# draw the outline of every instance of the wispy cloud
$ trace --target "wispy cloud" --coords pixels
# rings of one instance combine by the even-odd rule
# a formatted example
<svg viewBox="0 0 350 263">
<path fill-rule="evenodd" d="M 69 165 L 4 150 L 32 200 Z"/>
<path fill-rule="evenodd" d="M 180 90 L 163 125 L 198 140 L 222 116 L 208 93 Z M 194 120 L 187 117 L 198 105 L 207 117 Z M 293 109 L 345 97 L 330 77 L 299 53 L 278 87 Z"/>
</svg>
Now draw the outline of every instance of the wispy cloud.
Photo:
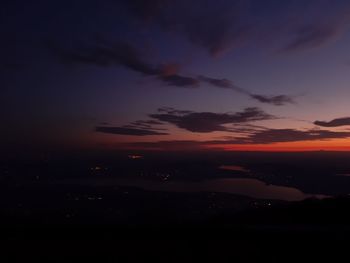
<svg viewBox="0 0 350 263">
<path fill-rule="evenodd" d="M 333 139 L 346 138 L 350 137 L 350 132 L 337 132 L 326 130 L 316 130 L 312 129 L 308 130 L 284 129 L 267 129 L 265 130 L 261 130 L 254 133 L 244 138 L 240 138 L 236 140 L 231 141 L 231 143 L 242 144 L 267 144 L 285 142 L 308 141 L 316 141 Z"/>
<path fill-rule="evenodd" d="M 152 22 L 164 30 L 170 32 L 175 32 L 182 35 L 192 43 L 205 49 L 213 56 L 220 54 L 236 45 L 240 44 L 247 36 L 250 31 L 247 25 L 240 24 L 240 17 L 244 1 L 216 1 L 214 5 L 208 1 L 196 0 L 188 1 L 180 0 L 176 1 L 166 0 L 152 0 L 148 1 L 132 0 L 118 0 L 122 2 L 134 16 L 148 24 Z"/>
<path fill-rule="evenodd" d="M 283 5 L 278 5 L 273 1 L 266 1 L 262 3 L 258 0 L 245 1 L 243 0 L 231 1 L 217 0 L 219 1 L 197 0 L 188 1 L 184 0 L 152 0 L 148 1 L 134 0 L 114 0 L 124 4 L 134 18 L 144 22 L 148 26 L 152 24 L 168 32 L 179 34 L 195 45 L 206 49 L 210 55 L 215 56 L 240 45 L 247 45 L 263 34 L 269 36 L 269 41 L 281 41 L 281 37 L 289 40 L 281 50 L 288 52 L 318 48 L 331 42 L 342 36 L 348 27 L 350 5 L 344 1 L 338 1 L 334 3 L 330 1 L 321 1 L 311 0 L 307 2 L 289 1 Z M 321 9 L 327 10 L 327 12 L 317 12 Z M 308 18 L 312 16 L 312 23 Z M 257 7 L 260 11 L 256 12 Z"/>
<path fill-rule="evenodd" d="M 245 89 L 241 88 L 236 85 L 231 81 L 227 79 L 223 79 L 213 78 L 202 76 L 197 77 L 203 82 L 207 83 L 215 87 L 226 89 L 230 89 L 245 95 L 249 96 L 250 98 L 255 100 L 261 103 L 272 104 L 270 105 L 280 106 L 288 104 L 293 104 L 295 103 L 294 99 L 290 96 L 286 95 L 275 95 L 269 96 L 265 95 L 255 94 Z"/>
<path fill-rule="evenodd" d="M 148 116 L 152 119 L 134 121 L 122 126 L 118 126 L 100 125 L 95 128 L 95 132 L 100 132 L 113 134 L 138 136 L 157 135 L 169 135 L 167 128 L 163 126 L 166 123 L 174 125 L 179 128 L 192 132 L 201 133 L 206 133 L 218 131 L 223 131 L 241 133 L 246 133 L 262 129 L 258 126 L 251 125 L 248 123 L 263 120 L 275 119 L 275 117 L 266 113 L 258 108 L 247 108 L 242 111 L 233 113 L 196 112 L 184 110 L 179 110 L 168 107 L 159 108 L 157 113 L 151 114 Z M 224 125 L 228 124 L 232 125 L 229 127 Z"/>
<path fill-rule="evenodd" d="M 63 61 L 63 62 L 71 64 L 86 64 L 104 67 L 118 66 L 122 66 L 136 72 L 140 73 L 144 75 L 157 77 L 157 79 L 161 80 L 168 85 L 182 87 L 193 87 L 198 84 L 198 80 L 194 78 L 183 76 L 177 74 L 178 69 L 178 65 L 174 64 L 175 63 L 156 66 L 146 61 L 140 51 L 131 44 L 123 41 L 115 41 L 111 42 L 106 42 L 102 44 L 97 42 L 86 44 L 77 48 L 69 49 L 51 42 L 48 45 L 49 49 Z"/>
<path fill-rule="evenodd" d="M 297 51 L 301 50 L 317 48 L 322 46 L 332 41 L 341 36 L 341 35 L 345 29 L 346 24 L 342 23 L 332 24 L 334 25 L 326 24 L 317 24 L 308 26 L 304 26 L 300 28 L 296 31 L 293 39 L 284 49 L 284 51 Z"/>
<path fill-rule="evenodd" d="M 223 78 L 223 79 L 207 77 L 205 76 L 199 76 L 198 79 L 213 86 L 220 88 L 227 89 L 231 89 L 236 91 L 239 92 L 247 94 L 248 92 L 235 85 L 233 82 L 227 79 Z"/>
<path fill-rule="evenodd" d="M 49 46 L 50 50 L 64 62 L 72 64 L 88 64 L 102 67 L 121 66 L 147 76 L 152 76 L 170 86 L 186 88 L 198 88 L 201 84 L 206 83 L 214 87 L 222 89 L 229 89 L 247 96 L 259 102 L 279 106 L 287 104 L 294 103 L 293 97 L 285 95 L 274 95 L 270 96 L 255 94 L 234 84 L 231 80 L 216 78 L 200 75 L 196 77 L 186 76 L 179 74 L 180 69 L 180 65 L 175 63 L 166 63 L 157 66 L 147 61 L 138 49 L 129 43 L 117 41 L 106 43 L 94 43 L 77 48 L 67 49 L 52 43 Z"/>
<path fill-rule="evenodd" d="M 179 111 L 172 109 L 167 110 L 161 109 L 164 113 L 150 114 L 149 116 L 154 119 L 172 124 L 182 129 L 193 132 L 204 133 L 218 131 L 230 131 L 230 128 L 223 125 L 228 124 L 238 124 L 245 123 L 262 120 L 267 120 L 275 118 L 275 117 L 266 113 L 260 109 L 255 107 L 251 108 L 247 108 L 240 112 L 232 113 L 224 113 L 202 112 L 197 112 Z"/>
<path fill-rule="evenodd" d="M 96 132 L 106 133 L 110 134 L 123 135 L 140 136 L 157 135 L 167 135 L 167 133 L 163 132 L 159 132 L 154 130 L 137 128 L 119 127 L 101 126 L 97 126 L 95 129 Z"/>
<path fill-rule="evenodd" d="M 198 79 L 190 77 L 183 76 L 176 74 L 175 75 L 161 76 L 159 78 L 171 86 L 182 87 L 196 87 L 200 84 L 199 83 Z"/>
<path fill-rule="evenodd" d="M 319 126 L 328 127 L 334 127 L 345 126 L 350 125 L 350 117 L 343 117 L 345 118 L 340 118 L 334 119 L 330 121 L 315 121 L 314 124 Z"/>
<path fill-rule="evenodd" d="M 251 98 L 252 98 L 262 103 L 273 104 L 271 105 L 281 106 L 287 104 L 294 104 L 295 102 L 293 98 L 289 96 L 285 95 L 281 95 L 269 96 L 254 94 L 249 94 Z"/>
</svg>

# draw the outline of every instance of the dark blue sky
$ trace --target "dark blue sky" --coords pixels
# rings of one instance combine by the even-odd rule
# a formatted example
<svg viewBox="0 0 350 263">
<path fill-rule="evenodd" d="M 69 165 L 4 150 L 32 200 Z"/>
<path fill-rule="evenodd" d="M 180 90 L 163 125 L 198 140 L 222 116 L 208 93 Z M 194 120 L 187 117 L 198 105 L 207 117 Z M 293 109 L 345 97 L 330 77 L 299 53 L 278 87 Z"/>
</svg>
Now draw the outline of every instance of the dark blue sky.
<svg viewBox="0 0 350 263">
<path fill-rule="evenodd" d="M 1 110 L 4 124 L 1 139 L 8 148 L 39 147 L 58 148 L 62 147 L 113 148 L 147 147 L 159 149 L 186 148 L 257 149 L 264 150 L 348 149 L 349 97 L 350 68 L 348 52 L 349 42 L 350 3 L 342 0 L 276 1 L 243 0 L 239 1 L 132 0 L 76 1 L 4 1 L 1 8 L 0 28 L 2 37 L 0 55 Z"/>
</svg>

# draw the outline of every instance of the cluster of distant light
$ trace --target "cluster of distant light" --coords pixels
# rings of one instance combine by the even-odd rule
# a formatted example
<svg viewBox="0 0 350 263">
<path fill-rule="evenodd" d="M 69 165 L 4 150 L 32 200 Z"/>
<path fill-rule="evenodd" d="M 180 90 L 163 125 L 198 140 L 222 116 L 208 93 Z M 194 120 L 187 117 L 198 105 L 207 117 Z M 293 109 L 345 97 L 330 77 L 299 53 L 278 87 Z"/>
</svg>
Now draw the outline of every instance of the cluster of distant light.
<svg viewBox="0 0 350 263">
<path fill-rule="evenodd" d="M 128 155 L 128 158 L 131 159 L 141 159 L 144 157 L 141 155 Z"/>
</svg>

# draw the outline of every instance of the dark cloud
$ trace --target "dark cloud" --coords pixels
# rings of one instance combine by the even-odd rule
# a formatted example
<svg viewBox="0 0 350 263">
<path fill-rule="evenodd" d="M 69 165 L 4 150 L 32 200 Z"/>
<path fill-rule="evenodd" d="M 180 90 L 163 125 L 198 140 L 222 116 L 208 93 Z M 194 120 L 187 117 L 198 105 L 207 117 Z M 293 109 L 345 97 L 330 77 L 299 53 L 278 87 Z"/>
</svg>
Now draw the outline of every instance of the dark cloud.
<svg viewBox="0 0 350 263">
<path fill-rule="evenodd" d="M 269 42 L 278 41 L 288 38 L 289 42 L 283 50 L 292 51 L 317 48 L 334 40 L 345 32 L 348 22 L 349 4 L 343 1 L 338 1 L 334 3 L 330 1 L 310 1 L 303 3 L 296 1 L 288 1 L 284 4 L 278 4 L 274 1 L 265 1 L 253 0 L 249 1 L 241 0 L 230 1 L 220 0 L 215 1 L 207 0 L 152 0 L 148 1 L 136 0 L 118 0 L 124 4 L 133 16 L 149 25 L 152 23 L 165 31 L 180 34 L 192 43 L 205 49 L 213 56 L 220 54 L 239 45 L 250 43 L 255 40 L 261 40 L 267 37 Z M 317 11 L 322 9 L 328 11 L 323 13 Z M 309 19 L 312 18 L 312 24 Z"/>
<path fill-rule="evenodd" d="M 196 9 L 196 12 L 183 16 L 181 21 L 170 21 L 170 28 L 173 29 L 174 27 L 185 36 L 193 43 L 206 49 L 210 55 L 215 56 L 219 55 L 231 48 L 242 43 L 249 33 L 249 29 L 239 24 L 238 13 L 238 9 L 232 8 L 232 5 L 228 7 L 224 5 L 218 5 L 213 8 L 208 6 L 203 9 Z M 183 10 L 183 14 L 186 14 L 187 10 Z M 200 3 L 196 2 L 199 6 Z"/>
<path fill-rule="evenodd" d="M 181 67 L 180 66 L 178 63 L 169 63 L 161 65 L 160 69 L 161 71 L 161 76 L 165 77 L 170 76 L 177 75 L 180 70 Z"/>
<path fill-rule="evenodd" d="M 115 41 L 107 44 L 97 43 L 86 45 L 71 49 L 64 48 L 52 42 L 48 43 L 48 47 L 64 62 L 74 64 L 91 64 L 99 66 L 112 66 L 121 65 L 132 70 L 148 75 L 159 75 L 160 70 L 144 61 L 139 51 L 129 43 L 119 41 Z"/>
<path fill-rule="evenodd" d="M 245 138 L 239 138 L 237 141 L 233 140 L 232 143 L 241 144 L 266 144 L 282 142 L 310 141 L 319 140 L 324 140 L 342 138 L 346 138 L 350 136 L 350 132 L 335 132 L 327 130 L 306 130 L 306 131 L 291 129 L 267 129 L 265 130 L 258 131 L 252 134 Z"/>
<path fill-rule="evenodd" d="M 171 86 L 184 87 L 198 87 L 199 83 L 199 81 L 195 78 L 183 76 L 175 74 L 176 75 L 160 76 L 159 78 Z"/>
<path fill-rule="evenodd" d="M 343 117 L 345 118 L 340 118 L 334 119 L 328 122 L 324 121 L 315 121 L 314 124 L 319 126 L 328 127 L 332 127 L 345 126 L 350 125 L 350 117 Z"/>
<path fill-rule="evenodd" d="M 319 47 L 335 39 L 342 33 L 344 25 L 340 24 L 334 25 L 327 25 L 318 24 L 310 26 L 305 26 L 298 29 L 293 40 L 285 49 L 285 51 L 292 51 L 308 49 L 315 48 Z"/>
<path fill-rule="evenodd" d="M 281 106 L 287 104 L 295 103 L 293 99 L 289 96 L 285 95 L 269 96 L 254 94 L 248 91 L 237 86 L 231 81 L 227 79 L 222 79 L 212 78 L 204 76 L 199 76 L 198 79 L 202 81 L 211 85 L 219 88 L 230 89 L 243 94 L 247 95 L 253 99 L 263 103 L 271 104 L 277 106 Z"/>
<path fill-rule="evenodd" d="M 50 44 L 50 48 L 57 55 L 67 63 L 91 64 L 104 67 L 121 65 L 131 70 L 150 76 L 154 76 L 168 85 L 180 87 L 195 87 L 199 85 L 199 80 L 195 78 L 184 76 L 178 74 L 179 69 L 179 65 L 174 63 L 159 65 L 161 66 L 155 66 L 145 61 L 139 51 L 135 47 L 128 43 L 120 42 L 114 42 L 107 45 L 103 45 L 96 43 L 87 47 L 82 47 L 71 50 L 62 48 L 56 45 Z"/>
<path fill-rule="evenodd" d="M 281 106 L 287 104 L 291 104 L 295 103 L 293 99 L 289 96 L 285 95 L 269 96 L 260 95 L 256 94 L 249 94 L 251 98 L 252 98 L 262 103 L 266 103 L 278 106 Z"/>
<path fill-rule="evenodd" d="M 137 125 L 160 125 L 165 124 L 159 121 L 153 120 L 139 120 L 134 122 L 133 122 L 130 124 Z"/>
<path fill-rule="evenodd" d="M 230 89 L 240 92 L 244 93 L 248 93 L 246 91 L 238 87 L 231 81 L 227 79 L 222 79 L 212 78 L 204 76 L 199 76 L 198 79 L 202 81 L 211 85 L 219 88 Z"/>
<path fill-rule="evenodd" d="M 161 112 L 171 114 L 185 114 L 192 113 L 192 111 L 186 110 L 178 110 L 171 107 L 162 107 L 156 110 L 159 112 Z"/>
<path fill-rule="evenodd" d="M 117 41 L 107 43 L 106 41 L 99 41 L 89 45 L 84 45 L 77 48 L 69 49 L 63 48 L 51 42 L 48 45 L 51 51 L 66 63 L 73 64 L 90 64 L 103 67 L 122 66 L 136 72 L 149 76 L 153 76 L 170 86 L 190 88 L 198 88 L 202 82 L 207 83 L 214 87 L 232 90 L 246 95 L 260 102 L 272 104 L 278 106 L 284 105 L 288 103 L 293 103 L 293 99 L 286 95 L 270 96 L 271 97 L 257 94 L 253 94 L 248 91 L 237 86 L 230 80 L 223 78 L 222 79 L 209 77 L 201 75 L 197 77 L 184 76 L 179 74 L 180 65 L 176 63 L 163 64 L 156 66 L 146 61 L 141 53 L 134 46 L 129 43 Z"/>
<path fill-rule="evenodd" d="M 159 128 L 159 125 L 162 125 L 163 123 L 158 121 L 152 120 L 140 120 L 132 122 L 128 125 L 124 125 L 123 127 L 125 128 L 140 129 L 144 129 L 158 131 L 164 131 L 167 129 L 163 128 Z"/>
<path fill-rule="evenodd" d="M 125 135 L 142 136 L 151 135 L 166 135 L 169 133 L 163 132 L 167 130 L 164 128 L 159 128 L 159 125 L 165 124 L 161 122 L 156 120 L 139 120 L 137 121 L 131 122 L 130 124 L 116 127 L 108 126 L 106 126 L 110 124 L 106 123 L 99 126 L 95 127 L 95 131 L 98 132 L 108 133 L 112 134 Z"/>
<path fill-rule="evenodd" d="M 155 130 L 143 129 L 136 128 L 120 127 L 119 127 L 99 126 L 98 125 L 95 129 L 96 132 L 107 133 L 111 134 L 126 135 L 138 136 L 157 135 L 167 135 L 167 133 L 154 131 Z"/>
<path fill-rule="evenodd" d="M 122 66 L 136 72 L 149 76 L 153 76 L 170 86 L 190 88 L 198 88 L 202 82 L 207 83 L 215 87 L 232 90 L 246 95 L 262 103 L 267 103 L 278 106 L 284 105 L 288 103 L 293 103 L 293 99 L 286 95 L 270 96 L 271 97 L 257 94 L 253 94 L 248 91 L 237 86 L 230 80 L 223 78 L 221 79 L 204 76 L 192 77 L 179 75 L 180 65 L 175 63 L 162 64 L 158 66 L 149 63 L 143 58 L 144 56 L 132 45 L 128 43 L 119 41 L 112 42 L 100 41 L 89 45 L 85 45 L 78 48 L 68 49 L 63 48 L 51 42 L 48 47 L 66 63 L 73 64 L 90 64 L 103 67 Z"/>
<path fill-rule="evenodd" d="M 87 64 L 105 67 L 118 66 L 123 66 L 133 71 L 138 72 L 144 75 L 153 76 L 167 84 L 167 85 L 181 87 L 196 87 L 200 82 L 195 78 L 178 75 L 179 65 L 174 63 L 159 65 L 161 66 L 156 66 L 146 61 L 141 53 L 134 46 L 129 43 L 118 41 L 108 43 L 95 43 L 88 45 L 80 46 L 79 48 L 69 49 L 62 48 L 61 46 L 51 43 L 48 44 L 49 49 L 55 53 L 63 62 L 71 64 Z"/>
<path fill-rule="evenodd" d="M 149 1 L 135 0 L 118 0 L 122 2 L 134 16 L 148 23 L 151 22 L 157 25 L 165 31 L 176 32 L 182 35 L 194 44 L 205 48 L 211 55 L 215 56 L 240 43 L 244 40 L 249 32 L 247 26 L 240 23 L 240 16 L 244 1 L 216 1 L 214 5 L 209 1 L 205 0 L 194 0 L 190 1 L 180 0 L 175 1 L 169 0 L 153 0 Z"/>
<path fill-rule="evenodd" d="M 175 110 L 170 108 L 170 109 L 167 113 L 165 109 L 160 109 L 165 113 L 155 114 L 148 115 L 152 118 L 156 119 L 160 121 L 167 122 L 175 125 L 180 128 L 193 132 L 204 133 L 218 131 L 228 131 L 231 130 L 223 125 L 227 124 L 238 124 L 250 122 L 255 121 L 273 119 L 274 117 L 266 113 L 258 108 L 246 108 L 244 111 L 235 113 L 223 113 L 201 112 L 190 112 L 186 111 L 184 112 Z"/>
</svg>

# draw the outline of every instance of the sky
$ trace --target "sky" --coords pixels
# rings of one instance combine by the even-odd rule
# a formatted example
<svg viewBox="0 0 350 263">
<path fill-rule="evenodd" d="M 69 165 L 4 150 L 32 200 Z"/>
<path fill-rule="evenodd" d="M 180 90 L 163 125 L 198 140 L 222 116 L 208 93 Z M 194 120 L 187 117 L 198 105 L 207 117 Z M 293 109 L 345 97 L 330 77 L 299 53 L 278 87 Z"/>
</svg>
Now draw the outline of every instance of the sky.
<svg viewBox="0 0 350 263">
<path fill-rule="evenodd" d="M 29 1 L 8 0 L 1 3 L 0 26 L 2 38 L 0 45 L 0 94 L 2 125 L 0 141 L 3 146 L 1 152 L 69 149 L 146 150 L 168 151 L 177 150 L 228 150 L 271 151 L 350 150 L 350 111 L 348 101 L 350 94 L 350 57 L 348 53 L 350 41 L 350 2 L 345 0 L 265 0 L 192 0 L 111 0 L 99 1 L 95 0 Z"/>
</svg>

